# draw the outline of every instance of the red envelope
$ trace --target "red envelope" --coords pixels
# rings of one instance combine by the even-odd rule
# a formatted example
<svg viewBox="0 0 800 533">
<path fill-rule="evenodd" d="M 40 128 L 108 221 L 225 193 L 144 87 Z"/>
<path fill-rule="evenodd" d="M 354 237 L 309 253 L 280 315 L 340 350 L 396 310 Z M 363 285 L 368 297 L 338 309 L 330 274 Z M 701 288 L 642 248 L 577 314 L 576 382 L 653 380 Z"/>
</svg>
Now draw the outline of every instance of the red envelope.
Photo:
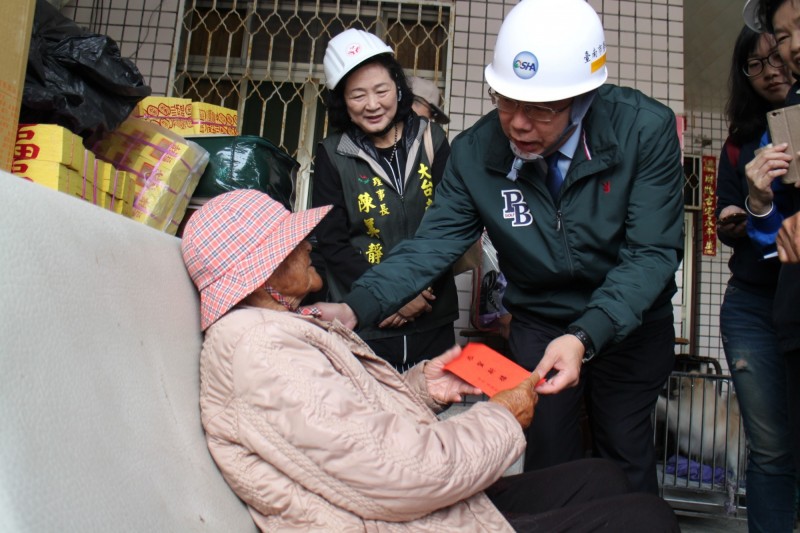
<svg viewBox="0 0 800 533">
<path fill-rule="evenodd" d="M 490 397 L 500 391 L 513 388 L 531 375 L 529 371 L 484 344 L 475 342 L 466 344 L 458 357 L 446 365 L 445 369 L 455 374 L 472 385 L 479 388 Z"/>
</svg>

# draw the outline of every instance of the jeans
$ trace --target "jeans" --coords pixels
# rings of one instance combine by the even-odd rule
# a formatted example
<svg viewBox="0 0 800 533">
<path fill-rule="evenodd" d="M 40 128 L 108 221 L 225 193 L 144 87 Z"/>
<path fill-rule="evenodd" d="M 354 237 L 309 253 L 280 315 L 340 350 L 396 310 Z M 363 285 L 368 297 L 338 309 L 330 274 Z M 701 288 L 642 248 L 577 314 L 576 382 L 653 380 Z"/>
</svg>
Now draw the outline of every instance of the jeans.
<svg viewBox="0 0 800 533">
<path fill-rule="evenodd" d="M 779 350 L 772 322 L 772 299 L 728 285 L 720 312 L 720 327 L 723 345 L 737 395 L 750 452 L 746 472 L 746 483 L 748 526 L 750 532 L 792 532 L 795 488 L 795 478 L 788 420 L 786 369 L 784 356 Z"/>
</svg>

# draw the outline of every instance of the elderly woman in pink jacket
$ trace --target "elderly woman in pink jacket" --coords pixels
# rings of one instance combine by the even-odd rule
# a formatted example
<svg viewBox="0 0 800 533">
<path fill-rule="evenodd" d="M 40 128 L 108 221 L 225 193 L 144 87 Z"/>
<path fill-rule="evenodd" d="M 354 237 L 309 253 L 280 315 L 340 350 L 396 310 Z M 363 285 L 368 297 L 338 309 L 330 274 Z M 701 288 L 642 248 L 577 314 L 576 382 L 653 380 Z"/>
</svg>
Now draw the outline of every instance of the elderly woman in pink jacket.
<svg viewBox="0 0 800 533">
<path fill-rule="evenodd" d="M 248 506 L 257 526 L 264 531 L 477 531 L 678 531 L 675 518 L 668 506 L 655 496 L 630 493 L 623 471 L 606 460 L 588 459 L 540 471 L 500 477 L 526 448 L 522 429 L 530 424 L 537 397 L 533 389 L 538 376 L 446 420 L 439 420 L 435 414 L 452 402 L 480 392 L 442 368 L 460 353 L 459 346 L 400 375 L 342 323 L 322 321 L 318 307 L 297 307 L 307 294 L 319 289 L 322 281 L 309 260 L 310 245 L 303 239 L 328 212 L 328 206 L 291 214 L 265 193 L 240 189 L 212 199 L 190 218 L 184 232 L 182 252 L 188 270 L 200 293 L 201 325 L 206 334 L 200 360 L 202 421 L 211 453 L 228 483 Z"/>
</svg>

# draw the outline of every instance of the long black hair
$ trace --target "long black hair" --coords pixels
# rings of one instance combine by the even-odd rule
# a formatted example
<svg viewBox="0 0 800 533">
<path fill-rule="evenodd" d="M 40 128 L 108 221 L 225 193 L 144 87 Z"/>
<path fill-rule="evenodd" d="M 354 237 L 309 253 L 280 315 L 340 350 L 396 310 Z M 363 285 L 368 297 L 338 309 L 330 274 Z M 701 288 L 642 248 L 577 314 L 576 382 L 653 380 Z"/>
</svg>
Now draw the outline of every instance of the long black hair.
<svg viewBox="0 0 800 533">
<path fill-rule="evenodd" d="M 795 2 L 798 0 L 759 0 L 758 13 L 759 18 L 764 24 L 767 31 L 774 34 L 774 28 L 773 19 L 777 10 L 786 2 L 790 1 Z"/>
<path fill-rule="evenodd" d="M 745 69 L 749 58 L 758 45 L 761 35 L 744 25 L 735 42 L 728 83 L 729 93 L 726 109 L 726 114 L 729 124 L 728 134 L 736 144 L 740 145 L 761 135 L 767 128 L 766 115 L 774 106 L 756 92 L 745 73 Z"/>
<path fill-rule="evenodd" d="M 413 94 L 408 84 L 403 68 L 393 55 L 387 53 L 377 55 L 364 61 L 352 69 L 341 79 L 333 90 L 329 90 L 326 97 L 326 104 L 330 126 L 337 131 L 346 131 L 352 123 L 348 113 L 344 96 L 344 88 L 349 77 L 353 72 L 366 65 L 376 62 L 386 68 L 397 86 L 398 96 L 397 111 L 392 124 L 403 121 L 412 113 Z"/>
</svg>

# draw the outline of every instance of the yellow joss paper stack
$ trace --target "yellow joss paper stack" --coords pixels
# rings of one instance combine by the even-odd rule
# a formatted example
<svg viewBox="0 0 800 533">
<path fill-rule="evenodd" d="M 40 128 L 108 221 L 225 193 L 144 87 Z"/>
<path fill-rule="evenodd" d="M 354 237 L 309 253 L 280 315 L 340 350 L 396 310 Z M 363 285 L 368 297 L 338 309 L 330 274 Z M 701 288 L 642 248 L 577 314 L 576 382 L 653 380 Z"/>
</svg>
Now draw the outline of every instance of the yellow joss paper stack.
<svg viewBox="0 0 800 533">
<path fill-rule="evenodd" d="M 199 135 L 238 135 L 238 111 L 213 104 L 201 102 L 194 102 L 188 98 L 156 97 L 152 96 L 143 99 L 132 112 L 131 116 L 160 126 L 183 136 L 189 137 Z"/>
<path fill-rule="evenodd" d="M 193 135 L 230 135 L 234 136 L 239 135 L 237 124 L 238 122 L 238 113 L 234 110 L 211 104 L 196 102 L 192 102 L 192 113 Z"/>
<path fill-rule="evenodd" d="M 84 148 L 81 138 L 63 127 L 50 124 L 37 124 L 33 125 L 20 125 L 17 133 L 12 170 L 14 174 L 29 180 L 83 199 L 94 204 L 129 216 L 133 190 L 130 176 L 126 173 L 117 172 L 110 164 L 97 160 L 92 152 Z"/>
<path fill-rule="evenodd" d="M 157 229 L 175 235 L 190 198 L 208 161 L 209 153 L 195 143 L 171 131 L 149 122 L 131 116 L 114 131 L 108 134 L 93 147 L 94 153 L 100 158 L 111 163 L 118 169 L 131 173 L 135 177 L 131 214 L 132 218 Z"/>
<path fill-rule="evenodd" d="M 170 130 L 180 135 L 192 135 L 194 131 L 192 115 L 192 101 L 186 98 L 156 97 L 151 96 L 145 98 L 138 103 L 131 116 L 153 123 Z"/>
</svg>

